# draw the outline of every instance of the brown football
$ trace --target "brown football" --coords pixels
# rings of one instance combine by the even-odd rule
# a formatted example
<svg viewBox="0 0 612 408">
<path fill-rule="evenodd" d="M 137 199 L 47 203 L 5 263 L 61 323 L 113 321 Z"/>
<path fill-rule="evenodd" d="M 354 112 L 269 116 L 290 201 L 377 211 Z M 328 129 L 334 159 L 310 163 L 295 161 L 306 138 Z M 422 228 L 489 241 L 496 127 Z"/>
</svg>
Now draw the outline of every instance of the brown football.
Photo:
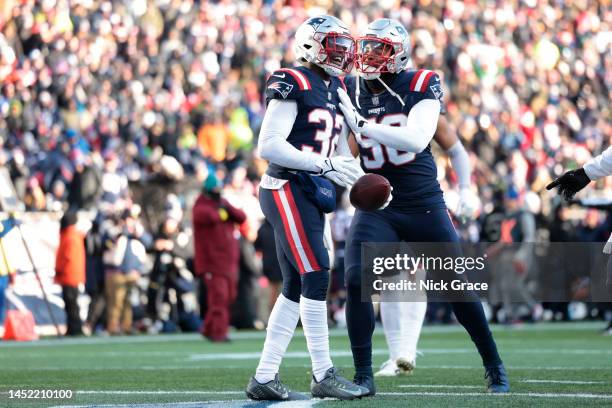
<svg viewBox="0 0 612 408">
<path fill-rule="evenodd" d="M 350 192 L 349 198 L 352 205 L 361 210 L 368 211 L 373 211 L 379 209 L 385 202 L 391 192 L 391 186 L 388 180 L 380 175 L 371 173 L 363 176 L 358 179 L 353 186 Z"/>
</svg>

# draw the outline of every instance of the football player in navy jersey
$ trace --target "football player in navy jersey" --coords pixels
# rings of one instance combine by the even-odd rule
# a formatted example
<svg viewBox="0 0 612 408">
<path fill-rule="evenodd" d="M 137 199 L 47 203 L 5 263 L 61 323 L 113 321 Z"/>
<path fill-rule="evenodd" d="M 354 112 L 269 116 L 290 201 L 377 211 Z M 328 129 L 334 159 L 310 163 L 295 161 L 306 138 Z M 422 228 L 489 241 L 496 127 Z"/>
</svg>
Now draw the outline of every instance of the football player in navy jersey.
<svg viewBox="0 0 612 408">
<path fill-rule="evenodd" d="M 260 156 L 271 163 L 260 184 L 260 204 L 264 214 L 274 229 L 278 259 L 283 277 L 283 287 L 269 318 L 266 338 L 259 364 L 246 389 L 247 397 L 256 400 L 285 400 L 306 397 L 289 391 L 279 379 L 278 373 L 281 360 L 292 337 L 299 319 L 301 319 L 312 363 L 311 393 L 313 397 L 324 398 L 355 399 L 369 391 L 340 376 L 331 361 L 329 350 L 326 297 L 329 278 L 329 258 L 324 243 L 324 213 L 333 211 L 335 206 L 335 191 L 332 181 L 343 187 L 350 187 L 363 172 L 348 148 L 347 135 L 343 117 L 337 109 L 339 103 L 338 92 L 344 85 L 338 77 L 352 70 L 354 54 L 354 42 L 346 26 L 337 18 L 330 16 L 312 17 L 300 25 L 295 34 L 295 54 L 299 67 L 275 70 L 267 81 L 265 93 L 267 106 L 259 137 L 258 149 Z M 347 155 L 334 155 L 337 144 Z"/>
<path fill-rule="evenodd" d="M 372 303 L 361 301 L 361 242 L 458 242 L 458 236 L 449 217 L 437 177 L 437 171 L 429 146 L 438 125 L 443 92 L 439 76 L 431 70 L 405 70 L 410 61 L 409 37 L 405 28 L 396 20 L 380 19 L 369 24 L 365 35 L 357 40 L 356 65 L 359 77 L 346 79 L 347 92 L 339 88 L 340 108 L 357 141 L 362 166 L 366 171 L 381 174 L 391 182 L 394 197 L 387 208 L 372 212 L 356 211 L 347 240 L 345 267 L 347 286 L 347 323 L 356 372 L 354 382 L 369 388 L 369 395 L 376 394 L 372 372 L 371 339 L 375 323 Z M 469 333 L 483 360 L 487 390 L 491 392 L 509 392 L 509 385 L 506 373 L 477 295 L 472 291 L 461 292 L 462 301 L 451 302 L 456 317 Z"/>
<path fill-rule="evenodd" d="M 417 347 L 427 309 L 427 301 L 400 302 L 396 301 L 382 301 L 379 303 L 381 320 L 389 352 L 389 359 L 384 362 L 374 376 L 387 377 L 405 375 L 411 375 L 416 367 Z M 445 115 L 440 115 L 433 139 L 444 151 L 450 160 L 458 181 L 458 199 L 451 211 L 460 222 L 465 222 L 473 218 L 476 212 L 475 203 L 477 199 L 471 189 L 471 169 L 468 153 L 446 119 Z M 358 147 L 354 146 L 356 153 L 358 153 Z"/>
</svg>

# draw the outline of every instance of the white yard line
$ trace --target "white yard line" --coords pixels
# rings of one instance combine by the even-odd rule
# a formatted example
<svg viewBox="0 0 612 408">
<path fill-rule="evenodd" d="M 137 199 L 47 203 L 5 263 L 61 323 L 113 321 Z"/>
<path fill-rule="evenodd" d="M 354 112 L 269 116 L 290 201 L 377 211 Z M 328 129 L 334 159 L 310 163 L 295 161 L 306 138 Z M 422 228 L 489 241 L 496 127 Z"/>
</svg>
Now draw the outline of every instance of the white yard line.
<svg viewBox="0 0 612 408">
<path fill-rule="evenodd" d="M 203 341 L 202 336 L 196 333 L 187 334 L 169 334 L 142 336 L 108 337 L 77 338 L 73 339 L 60 338 L 44 339 L 33 342 L 16 342 L 0 344 L 0 348 L 7 348 L 12 347 L 21 348 L 47 346 L 63 346 L 120 343 L 130 344 L 149 343 L 162 343 L 180 341 Z M 596 331 L 600 329 L 603 323 L 599 322 L 578 322 L 574 323 L 550 323 L 528 324 L 520 326 L 512 326 L 492 325 L 493 331 L 555 331 L 564 330 L 587 331 Z M 424 326 L 422 333 L 448 333 L 465 332 L 464 328 L 459 325 L 450 325 L 446 326 Z M 258 332 L 250 331 L 243 332 L 231 332 L 230 337 L 234 340 L 265 339 L 265 331 Z M 346 337 L 346 329 L 331 329 L 329 333 L 330 337 Z M 381 335 L 380 326 L 376 334 Z"/>
<path fill-rule="evenodd" d="M 506 394 L 488 394 L 484 392 L 425 392 L 415 391 L 413 392 L 381 392 L 376 394 L 383 396 L 452 396 L 497 397 L 506 397 L 519 396 L 541 398 L 569 398 L 592 399 L 612 399 L 612 394 L 580 393 L 548 393 L 526 392 L 513 392 Z M 92 395 L 243 395 L 244 391 L 240 390 L 210 391 L 190 390 L 153 390 L 149 391 L 139 390 L 76 390 L 75 394 Z M 436 385 L 425 385 L 432 388 Z"/>
<path fill-rule="evenodd" d="M 151 391 L 143 390 L 77 390 L 76 394 L 93 395 L 239 395 L 237 394 L 244 395 L 244 391 L 213 391 L 191 390 L 149 390 Z"/>
<path fill-rule="evenodd" d="M 523 379 L 525 380 L 520 380 L 520 382 L 525 383 L 540 383 L 563 384 L 581 384 L 585 385 L 592 384 L 604 384 L 607 382 L 603 381 L 592 381 L 570 380 L 547 380 L 527 379 Z"/>
<path fill-rule="evenodd" d="M 199 408 L 205 405 L 214 406 L 215 404 L 219 404 L 219 406 L 227 406 L 228 402 L 234 402 L 231 400 L 211 400 L 204 402 L 185 402 L 169 403 L 147 404 L 98 404 L 76 405 L 64 405 L 49 407 L 52 408 L 88 408 L 93 406 L 97 407 L 120 408 L 118 407 L 133 408 Z"/>
<path fill-rule="evenodd" d="M 474 392 L 404 392 L 381 392 L 376 395 L 387 396 L 453 396 L 486 397 L 498 398 L 511 397 L 518 397 L 551 398 L 567 398 L 590 399 L 612 399 L 612 394 L 577 393 L 545 393 L 523 392 L 513 392 L 505 394 L 493 394 Z"/>
<path fill-rule="evenodd" d="M 259 359 L 260 355 L 260 351 L 244 352 L 208 353 L 194 353 L 188 350 L 184 351 L 160 351 L 151 350 L 147 351 L 133 351 L 129 352 L 129 356 L 146 357 L 187 357 L 189 361 L 239 360 L 246 359 Z M 519 355 L 524 354 L 586 355 L 612 355 L 612 350 L 608 349 L 546 349 L 532 348 L 525 350 L 506 350 L 504 354 L 515 354 Z M 424 348 L 417 350 L 421 355 L 434 354 L 470 354 L 476 351 L 472 348 L 434 348 Z M 98 358 L 103 357 L 125 357 L 128 352 L 110 351 L 93 351 L 87 351 L 79 352 L 79 356 L 85 357 L 89 356 Z M 40 351 L 33 351 L 19 356 L 19 358 L 31 358 L 35 359 L 48 356 L 48 353 Z M 287 352 L 283 358 L 309 358 L 309 354 L 306 350 L 301 352 Z M 351 351 L 345 350 L 330 350 L 333 357 L 348 357 L 352 356 Z M 388 354 L 388 349 L 378 348 L 373 350 L 373 355 L 384 355 Z M 0 354 L 0 360 L 14 357 L 10 353 Z"/>
<path fill-rule="evenodd" d="M 108 366 L 86 367 L 47 366 L 25 367 L 2 367 L 2 371 L 65 371 L 69 370 L 80 371 L 126 370 L 145 371 L 149 371 L 166 370 L 170 371 L 179 370 L 190 370 L 220 368 L 217 366 L 203 364 L 199 365 L 186 366 L 184 365 L 173 365 L 143 366 L 128 368 L 124 366 Z M 574 366 L 538 366 L 506 365 L 507 370 L 558 371 L 565 371 L 569 370 L 578 371 L 607 371 L 612 370 L 612 367 Z M 483 367 L 479 365 L 442 365 L 430 364 L 428 365 L 419 365 L 417 369 L 443 369 L 466 370 L 483 370 Z M 222 369 L 241 369 L 245 368 L 245 364 L 224 364 Z M 311 364 L 293 364 L 287 361 L 287 364 L 283 363 L 283 367 L 311 367 Z"/>
<path fill-rule="evenodd" d="M 188 361 L 202 361 L 231 360 L 260 359 L 261 352 L 231 352 L 229 353 L 196 353 L 189 356 Z M 564 354 L 587 355 L 591 355 L 612 354 L 612 350 L 574 349 L 530 349 L 528 350 L 506 350 L 504 354 L 551 354 L 560 355 Z M 472 348 L 425 348 L 418 351 L 424 355 L 431 354 L 470 354 L 476 351 Z M 283 359 L 300 358 L 309 358 L 309 353 L 305 351 L 286 352 Z M 351 357 L 352 353 L 348 350 L 331 350 L 332 357 Z M 380 348 L 371 350 L 374 356 L 387 355 L 389 350 Z"/>
<path fill-rule="evenodd" d="M 506 365 L 507 370 L 521 370 L 556 371 L 579 370 L 606 370 L 604 371 L 612 370 L 612 366 L 604 367 L 582 366 L 538 366 Z M 455 369 L 459 370 L 464 369 L 466 370 L 471 369 L 483 370 L 483 366 L 457 365 L 418 365 L 417 369 Z"/>
<path fill-rule="evenodd" d="M 583 398 L 612 399 L 612 394 L 580 393 L 547 393 L 525 392 L 513 392 L 506 394 L 488 394 L 484 392 L 422 392 L 416 391 L 412 392 L 381 392 L 376 394 L 389 396 L 398 395 L 405 395 L 460 396 L 496 397 L 499 396 L 521 396 L 545 398 Z M 212 391 L 188 390 L 153 390 L 149 391 L 137 390 L 93 390 L 85 391 L 77 390 L 76 394 L 97 395 L 243 395 L 244 391 L 240 390 Z"/>
<path fill-rule="evenodd" d="M 480 389 L 484 390 L 484 386 L 468 385 L 456 385 L 434 384 L 404 384 L 402 385 L 398 385 L 399 388 L 429 388 L 452 389 Z"/>
</svg>

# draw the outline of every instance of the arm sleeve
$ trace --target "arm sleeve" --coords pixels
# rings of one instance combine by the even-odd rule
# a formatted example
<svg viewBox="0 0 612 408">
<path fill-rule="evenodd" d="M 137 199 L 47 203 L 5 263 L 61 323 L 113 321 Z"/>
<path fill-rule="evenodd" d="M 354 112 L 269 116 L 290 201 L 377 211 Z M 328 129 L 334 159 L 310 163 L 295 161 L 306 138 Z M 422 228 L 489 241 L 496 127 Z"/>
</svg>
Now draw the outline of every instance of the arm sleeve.
<svg viewBox="0 0 612 408">
<path fill-rule="evenodd" d="M 461 189 L 470 187 L 471 175 L 471 170 L 468 153 L 459 139 L 456 143 L 447 150 L 452 166 L 457 175 L 459 187 Z"/>
<path fill-rule="evenodd" d="M 297 102 L 292 100 L 281 101 L 276 99 L 272 99 L 269 104 L 266 111 L 261 128 L 259 137 L 258 150 L 260 157 L 270 162 L 290 169 L 311 171 L 316 172 L 321 169 L 316 164 L 322 159 L 320 155 L 310 152 L 301 151 L 290 144 L 287 140 L 297 116 L 298 111 Z"/>
<path fill-rule="evenodd" d="M 406 125 L 397 127 L 368 122 L 363 133 L 367 136 L 386 146 L 408 152 L 419 153 L 427 147 L 435 133 L 440 112 L 440 102 L 436 99 L 423 99 L 413 106 L 409 113 Z"/>
<path fill-rule="evenodd" d="M 603 153 L 587 162 L 584 167 L 584 169 L 588 177 L 592 180 L 596 180 L 603 177 L 607 176 L 612 175 L 612 146 L 609 146 Z"/>
</svg>

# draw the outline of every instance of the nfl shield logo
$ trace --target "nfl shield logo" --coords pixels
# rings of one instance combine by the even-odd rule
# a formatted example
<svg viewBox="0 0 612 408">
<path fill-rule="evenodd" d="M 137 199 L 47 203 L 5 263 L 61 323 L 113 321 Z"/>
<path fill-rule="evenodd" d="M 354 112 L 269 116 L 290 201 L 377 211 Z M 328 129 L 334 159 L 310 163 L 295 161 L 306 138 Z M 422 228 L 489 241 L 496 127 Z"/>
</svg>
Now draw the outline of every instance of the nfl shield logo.
<svg viewBox="0 0 612 408">
<path fill-rule="evenodd" d="M 373 98 L 372 96 L 372 104 L 374 105 L 378 105 L 379 103 L 379 98 L 378 96 L 374 96 Z"/>
<path fill-rule="evenodd" d="M 332 98 L 332 93 L 330 92 L 328 92 L 328 100 L 330 100 L 331 102 Z"/>
</svg>

